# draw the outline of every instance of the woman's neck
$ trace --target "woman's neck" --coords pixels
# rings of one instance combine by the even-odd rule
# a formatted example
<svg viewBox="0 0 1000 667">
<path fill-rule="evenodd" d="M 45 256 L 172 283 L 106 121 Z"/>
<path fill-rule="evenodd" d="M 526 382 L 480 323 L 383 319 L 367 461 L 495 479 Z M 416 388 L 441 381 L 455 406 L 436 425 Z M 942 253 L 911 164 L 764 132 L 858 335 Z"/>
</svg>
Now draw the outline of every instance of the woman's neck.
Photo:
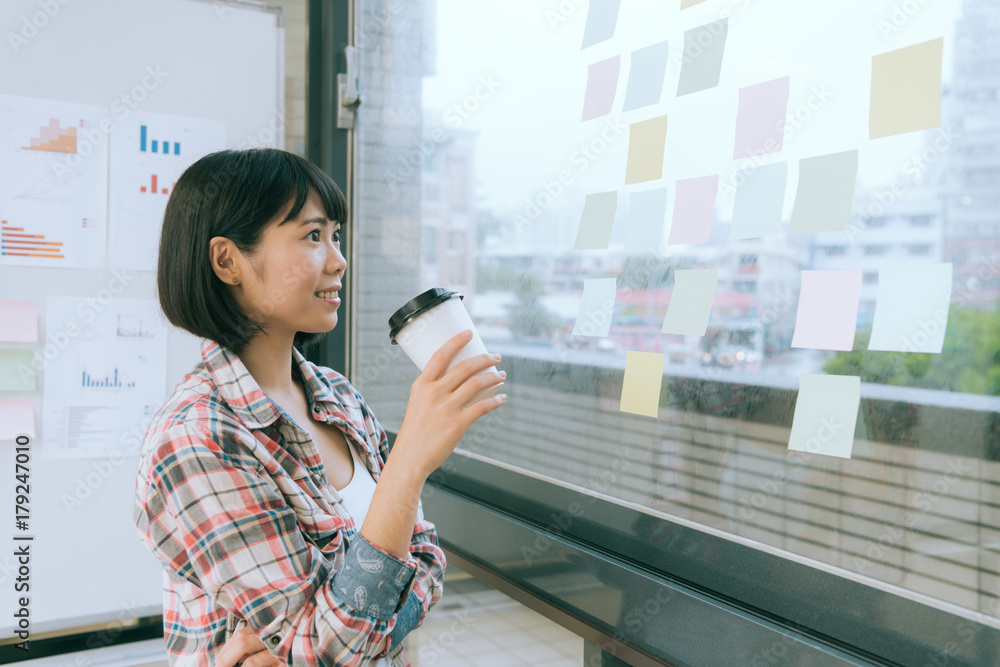
<svg viewBox="0 0 1000 667">
<path fill-rule="evenodd" d="M 293 367 L 292 349 L 295 335 L 286 336 L 257 334 L 243 349 L 239 354 L 241 360 L 260 387 L 269 395 L 288 395 L 294 391 L 296 382 Z"/>
</svg>

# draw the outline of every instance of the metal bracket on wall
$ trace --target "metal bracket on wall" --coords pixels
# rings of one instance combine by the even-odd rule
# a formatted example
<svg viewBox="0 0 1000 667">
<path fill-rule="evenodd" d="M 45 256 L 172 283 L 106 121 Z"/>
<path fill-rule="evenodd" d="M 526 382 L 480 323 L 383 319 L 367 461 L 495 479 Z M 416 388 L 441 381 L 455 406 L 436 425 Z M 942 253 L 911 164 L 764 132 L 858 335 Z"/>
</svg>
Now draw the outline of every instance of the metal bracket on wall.
<svg viewBox="0 0 1000 667">
<path fill-rule="evenodd" d="M 361 102 L 358 83 L 358 74 L 357 51 L 356 46 L 346 46 L 345 52 L 347 72 L 337 74 L 337 129 L 353 129 L 356 111 Z"/>
</svg>

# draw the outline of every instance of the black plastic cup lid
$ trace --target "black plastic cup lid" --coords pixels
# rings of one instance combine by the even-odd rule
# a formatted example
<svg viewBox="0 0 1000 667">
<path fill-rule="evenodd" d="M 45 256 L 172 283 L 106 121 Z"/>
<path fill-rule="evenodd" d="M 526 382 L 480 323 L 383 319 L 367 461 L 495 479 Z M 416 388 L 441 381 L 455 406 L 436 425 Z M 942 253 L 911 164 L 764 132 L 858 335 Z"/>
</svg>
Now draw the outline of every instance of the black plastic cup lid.
<svg viewBox="0 0 1000 667">
<path fill-rule="evenodd" d="M 390 340 L 392 344 L 397 344 L 395 339 L 398 333 L 408 324 L 418 317 L 440 304 L 454 297 L 464 299 L 464 295 L 454 290 L 439 287 L 429 289 L 410 300 L 400 308 L 390 317 L 388 322 L 390 329 Z"/>
</svg>

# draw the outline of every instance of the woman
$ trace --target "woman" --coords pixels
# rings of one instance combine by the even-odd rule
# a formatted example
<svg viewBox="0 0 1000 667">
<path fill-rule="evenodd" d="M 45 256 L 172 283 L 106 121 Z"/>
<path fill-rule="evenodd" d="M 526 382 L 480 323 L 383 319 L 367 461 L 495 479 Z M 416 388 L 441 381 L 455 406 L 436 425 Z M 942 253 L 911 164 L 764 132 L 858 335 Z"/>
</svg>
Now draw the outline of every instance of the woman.
<svg viewBox="0 0 1000 667">
<path fill-rule="evenodd" d="M 157 276 L 160 305 L 171 323 L 202 338 L 202 361 L 181 381 L 156 415 L 146 435 L 139 459 L 134 520 L 142 540 L 164 565 L 164 625 L 170 665 L 271 665 L 411 665 L 401 641 L 441 598 L 446 561 L 433 524 L 424 518 L 419 496 L 426 478 L 445 461 L 474 420 L 502 405 L 504 394 L 464 407 L 475 394 L 505 377 L 505 372 L 478 373 L 496 364 L 500 355 L 480 355 L 445 369 L 471 337 L 469 330 L 454 337 L 438 351 L 412 385 L 406 412 L 390 457 L 387 436 L 360 395 L 340 373 L 308 362 L 299 350 L 314 344 L 335 326 L 346 262 L 340 248 L 340 232 L 348 216 L 343 195 L 327 174 L 300 157 L 272 148 L 212 153 L 190 166 L 176 183 L 164 215 Z M 226 643 L 227 617 L 247 623 Z"/>
</svg>

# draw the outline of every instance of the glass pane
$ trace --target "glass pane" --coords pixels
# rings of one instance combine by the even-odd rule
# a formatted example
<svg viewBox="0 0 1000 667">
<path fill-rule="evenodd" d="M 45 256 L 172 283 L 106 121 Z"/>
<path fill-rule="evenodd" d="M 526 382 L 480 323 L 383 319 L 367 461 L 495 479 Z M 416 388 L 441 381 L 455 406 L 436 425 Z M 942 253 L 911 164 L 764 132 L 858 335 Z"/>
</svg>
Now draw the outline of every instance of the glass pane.
<svg viewBox="0 0 1000 667">
<path fill-rule="evenodd" d="M 416 368 L 388 338 L 387 317 L 408 299 L 430 286 L 457 288 L 489 349 L 504 354 L 509 402 L 460 449 L 715 530 L 907 594 L 921 594 L 993 624 L 1000 609 L 1000 311 L 1000 66 L 1000 5 L 972 0 L 892 6 L 853 0 L 842 3 L 649 1 L 471 3 L 451 0 L 390 4 L 360 1 L 362 75 L 353 268 L 359 284 L 355 381 L 388 428 L 399 428 Z"/>
</svg>

